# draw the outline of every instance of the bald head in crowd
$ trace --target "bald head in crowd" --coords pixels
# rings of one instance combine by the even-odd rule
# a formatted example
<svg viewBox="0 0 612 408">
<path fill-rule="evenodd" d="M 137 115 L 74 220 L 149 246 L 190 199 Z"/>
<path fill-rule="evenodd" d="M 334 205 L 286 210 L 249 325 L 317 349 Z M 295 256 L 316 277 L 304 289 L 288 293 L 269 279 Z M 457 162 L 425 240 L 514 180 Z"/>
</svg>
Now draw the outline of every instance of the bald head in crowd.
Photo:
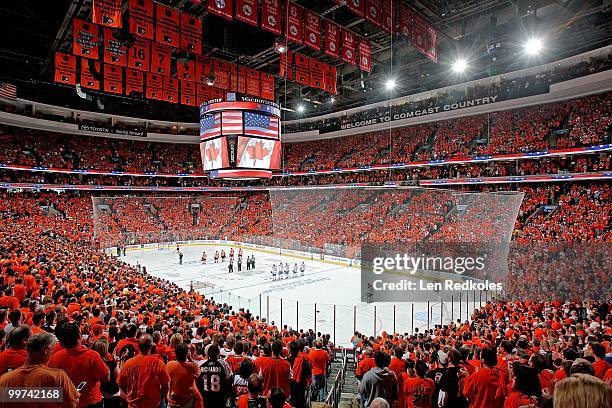
<svg viewBox="0 0 612 408">
<path fill-rule="evenodd" d="M 388 403 L 385 399 L 381 398 L 375 398 L 370 405 L 370 408 L 390 408 L 389 404 Z"/>
</svg>

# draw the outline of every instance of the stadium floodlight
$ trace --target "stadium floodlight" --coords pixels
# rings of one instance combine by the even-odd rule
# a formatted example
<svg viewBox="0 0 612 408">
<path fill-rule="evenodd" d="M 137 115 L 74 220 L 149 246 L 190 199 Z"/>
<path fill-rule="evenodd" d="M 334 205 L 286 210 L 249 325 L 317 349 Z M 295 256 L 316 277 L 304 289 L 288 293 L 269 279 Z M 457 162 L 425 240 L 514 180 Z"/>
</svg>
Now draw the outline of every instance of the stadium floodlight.
<svg viewBox="0 0 612 408">
<path fill-rule="evenodd" d="M 390 78 L 386 81 L 385 85 L 386 89 L 390 91 L 394 89 L 396 86 L 396 82 L 394 78 Z"/>
<path fill-rule="evenodd" d="M 453 63 L 451 68 L 454 72 L 459 73 L 463 73 L 467 68 L 467 62 L 464 58 L 459 58 Z"/>
<path fill-rule="evenodd" d="M 285 40 L 280 38 L 276 40 L 274 46 L 275 51 L 279 54 L 283 54 L 287 52 L 288 48 L 287 44 Z"/>
<path fill-rule="evenodd" d="M 524 44 L 524 48 L 525 52 L 529 55 L 536 55 L 542 50 L 543 46 L 542 40 L 541 40 L 537 38 L 531 38 Z"/>
<path fill-rule="evenodd" d="M 330 97 L 329 102 L 332 104 L 336 101 L 334 97 L 332 97 L 334 96 Z"/>
<path fill-rule="evenodd" d="M 301 113 L 303 113 L 305 109 L 304 105 L 301 104 L 297 106 L 297 111 Z"/>
</svg>

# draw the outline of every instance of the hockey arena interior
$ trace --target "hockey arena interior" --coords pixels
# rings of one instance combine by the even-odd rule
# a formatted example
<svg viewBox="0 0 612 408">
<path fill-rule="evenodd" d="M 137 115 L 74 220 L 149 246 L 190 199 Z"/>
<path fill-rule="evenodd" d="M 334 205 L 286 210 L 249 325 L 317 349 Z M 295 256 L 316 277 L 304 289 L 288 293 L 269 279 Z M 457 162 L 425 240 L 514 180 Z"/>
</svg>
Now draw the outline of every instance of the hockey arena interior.
<svg viewBox="0 0 612 408">
<path fill-rule="evenodd" d="M 612 2 L 608 0 L 71 0 L 37 1 L 15 0 L 1 2 L 0 51 L 0 407 L 167 408 L 612 408 L 612 161 Z"/>
</svg>

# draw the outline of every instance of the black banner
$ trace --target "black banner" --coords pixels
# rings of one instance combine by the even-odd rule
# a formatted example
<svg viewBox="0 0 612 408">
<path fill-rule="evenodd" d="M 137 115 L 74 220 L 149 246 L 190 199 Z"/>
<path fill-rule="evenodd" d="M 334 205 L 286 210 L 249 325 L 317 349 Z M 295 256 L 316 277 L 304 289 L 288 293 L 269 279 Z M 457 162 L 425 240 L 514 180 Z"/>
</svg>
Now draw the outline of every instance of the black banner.
<svg viewBox="0 0 612 408">
<path fill-rule="evenodd" d="M 78 124 L 78 130 L 85 131 L 101 133 L 114 134 L 128 136 L 146 137 L 147 135 L 145 130 L 129 129 L 123 129 L 105 126 L 95 126 L 83 124 Z"/>
<path fill-rule="evenodd" d="M 445 104 L 402 112 L 395 112 L 390 115 L 386 113 L 368 119 L 358 120 L 342 123 L 335 123 L 319 128 L 319 134 L 373 125 L 423 116 L 466 108 L 494 103 L 500 100 L 498 95 L 491 96 L 464 101 Z"/>
</svg>

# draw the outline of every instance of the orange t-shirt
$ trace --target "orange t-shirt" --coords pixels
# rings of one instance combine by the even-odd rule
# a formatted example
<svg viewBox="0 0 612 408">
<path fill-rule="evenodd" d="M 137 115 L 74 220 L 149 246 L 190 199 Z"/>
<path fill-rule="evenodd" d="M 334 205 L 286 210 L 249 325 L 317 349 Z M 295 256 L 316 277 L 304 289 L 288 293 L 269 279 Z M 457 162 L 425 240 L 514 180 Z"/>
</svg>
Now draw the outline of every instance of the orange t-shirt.
<svg viewBox="0 0 612 408">
<path fill-rule="evenodd" d="M 197 390 L 195 380 L 200 374 L 197 364 L 189 362 L 182 363 L 175 360 L 167 363 L 166 367 L 170 380 L 168 398 L 168 400 L 172 405 L 181 406 L 189 402 L 195 397 Z"/>
<path fill-rule="evenodd" d="M 80 392 L 79 407 L 95 404 L 102 400 L 102 395 L 100 391 L 100 382 L 106 380 L 109 375 L 109 369 L 101 358 L 98 353 L 82 345 L 68 349 L 63 349 L 53 354 L 47 365 L 52 368 L 58 368 L 64 370 L 75 385 L 76 387 L 82 382 L 86 382 L 85 386 Z"/>
<path fill-rule="evenodd" d="M 405 396 L 405 404 L 403 408 L 432 408 L 432 398 L 435 388 L 435 384 L 433 380 L 428 378 L 405 378 L 403 382 L 403 392 Z"/>
<path fill-rule="evenodd" d="M 63 403 L 57 403 L 31 404 L 25 405 L 22 401 L 14 404 L 8 403 L 3 403 L 2 407 L 11 408 L 9 407 L 22 408 L 25 406 L 43 406 L 46 408 L 64 408 L 68 407 L 73 408 L 77 407 L 78 403 L 79 395 L 74 385 L 68 376 L 63 370 L 50 368 L 43 365 L 37 365 L 26 368 L 19 368 L 1 376 L 0 379 L 0 388 L 9 387 L 17 387 L 21 388 L 28 387 L 58 387 L 63 389 Z"/>
<path fill-rule="evenodd" d="M 15 349 L 9 348 L 4 351 L 0 353 L 0 375 L 12 370 L 19 368 L 24 362 L 26 358 L 27 354 L 26 349 Z"/>
<path fill-rule="evenodd" d="M 329 359 L 329 355 L 327 351 L 320 349 L 313 349 L 309 352 L 309 356 L 312 368 L 312 375 L 322 375 L 326 374 L 327 364 Z"/>
<path fill-rule="evenodd" d="M 594 375 L 600 379 L 603 379 L 607 371 L 607 370 L 612 367 L 606 361 L 602 359 L 599 359 L 593 363 Z"/>
<path fill-rule="evenodd" d="M 375 362 L 374 358 L 370 357 L 367 357 L 359 362 L 359 363 L 356 370 L 356 375 L 358 376 L 362 376 L 371 369 L 375 366 Z"/>
<path fill-rule="evenodd" d="M 277 357 L 273 357 L 265 360 L 261 367 L 260 372 L 264 379 L 263 386 L 263 394 L 266 395 L 272 387 L 278 387 L 282 388 L 288 398 L 290 395 L 289 381 L 291 378 L 291 367 L 288 361 Z"/>
<path fill-rule="evenodd" d="M 126 362 L 121 368 L 118 382 L 121 390 L 125 392 L 129 408 L 142 408 L 157 407 L 161 400 L 161 386 L 169 383 L 170 379 L 167 371 L 162 361 L 157 356 L 147 356 L 139 354 Z"/>
<path fill-rule="evenodd" d="M 482 367 L 464 380 L 463 393 L 470 402 L 470 408 L 499 408 L 503 407 L 504 397 L 502 390 L 503 381 L 500 369 L 496 367 L 492 368 Z"/>
</svg>

